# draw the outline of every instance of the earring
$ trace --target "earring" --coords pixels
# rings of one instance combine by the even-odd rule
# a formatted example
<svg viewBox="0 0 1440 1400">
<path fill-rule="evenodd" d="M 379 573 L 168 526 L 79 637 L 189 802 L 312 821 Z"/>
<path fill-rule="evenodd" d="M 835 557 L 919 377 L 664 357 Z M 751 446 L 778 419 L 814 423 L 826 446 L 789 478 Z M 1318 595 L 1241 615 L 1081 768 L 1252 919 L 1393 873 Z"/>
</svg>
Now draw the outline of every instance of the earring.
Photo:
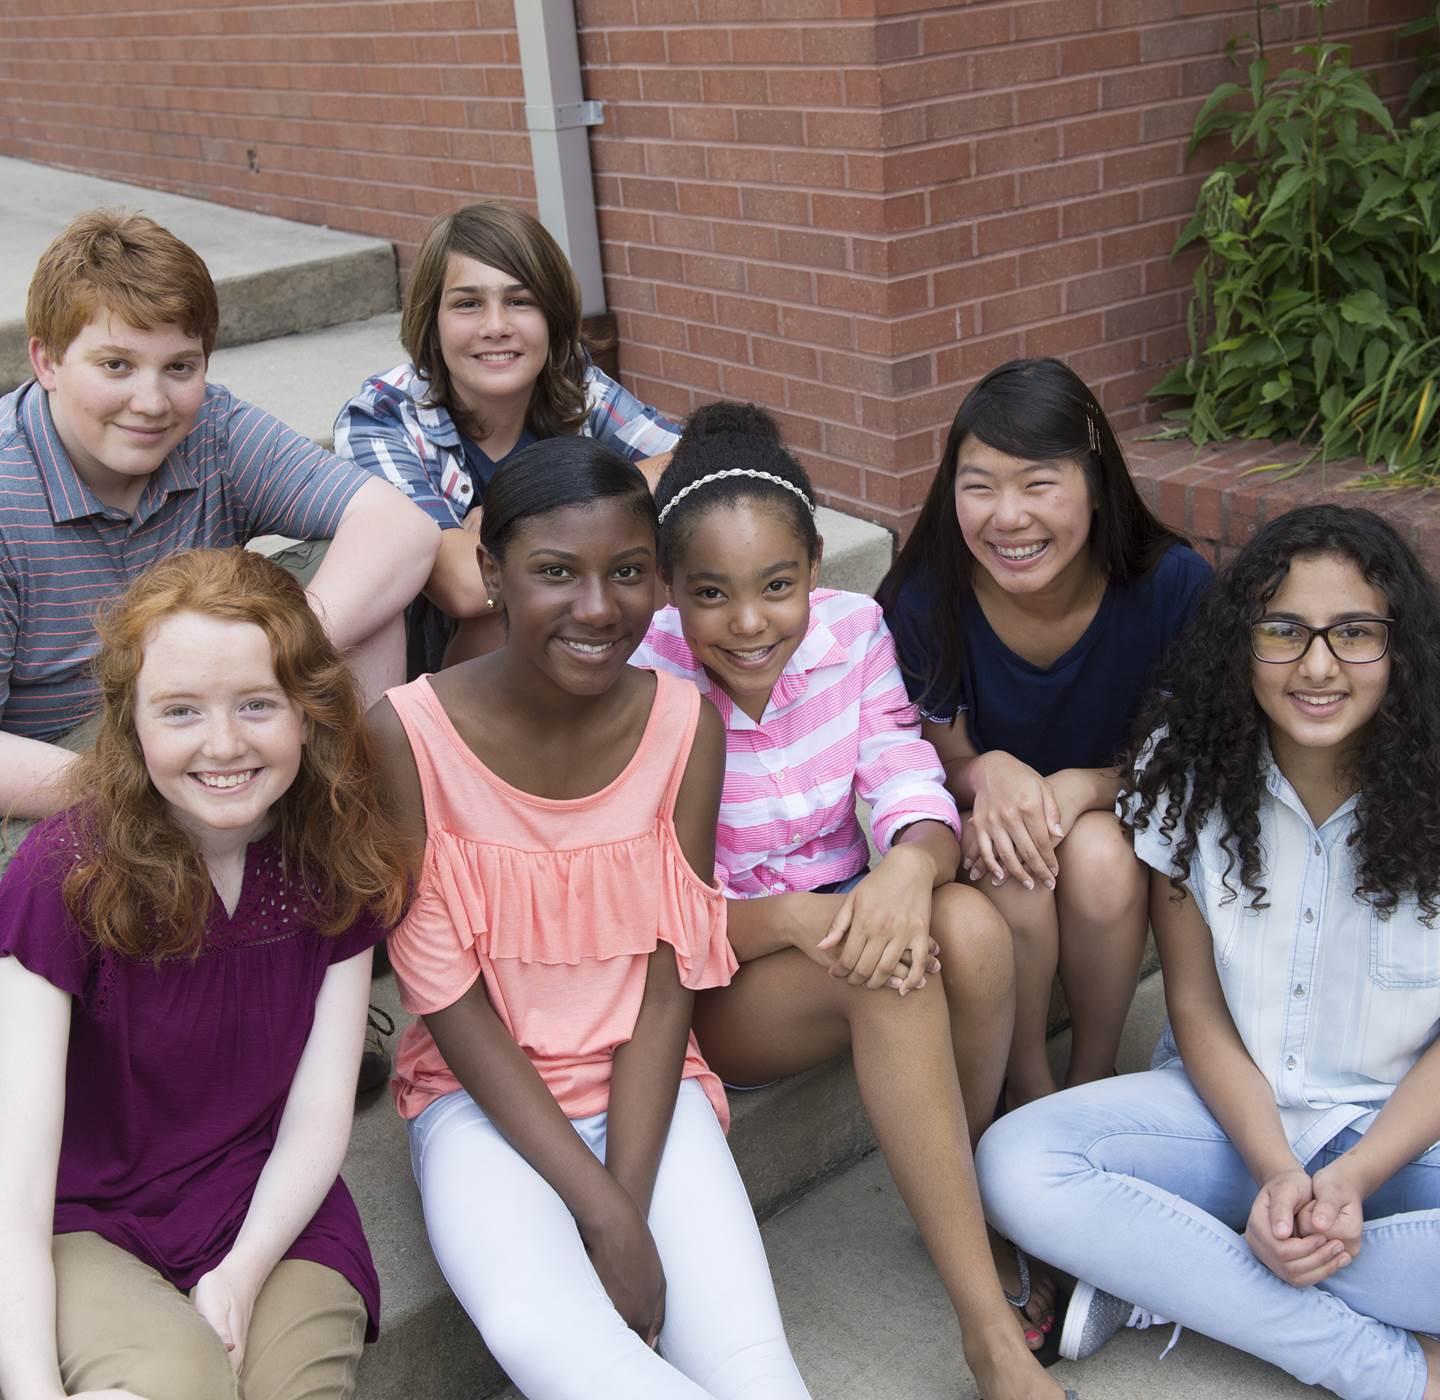
<svg viewBox="0 0 1440 1400">
<path fill-rule="evenodd" d="M 493 597 L 487 597 L 485 605 L 488 610 L 494 610 L 497 606 L 496 601 Z"/>
</svg>

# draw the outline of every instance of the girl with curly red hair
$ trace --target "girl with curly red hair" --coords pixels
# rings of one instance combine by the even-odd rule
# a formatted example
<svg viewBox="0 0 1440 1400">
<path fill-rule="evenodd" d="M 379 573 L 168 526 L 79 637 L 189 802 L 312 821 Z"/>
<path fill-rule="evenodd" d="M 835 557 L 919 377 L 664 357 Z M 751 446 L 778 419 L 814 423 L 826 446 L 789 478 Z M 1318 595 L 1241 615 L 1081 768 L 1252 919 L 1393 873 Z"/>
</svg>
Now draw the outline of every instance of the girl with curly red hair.
<svg viewBox="0 0 1440 1400">
<path fill-rule="evenodd" d="M 370 978 L 371 948 L 401 915 L 407 884 L 404 844 L 378 810 L 371 753 L 354 683 L 294 578 L 266 559 L 239 549 L 180 552 L 141 576 L 100 623 L 101 728 L 94 751 L 78 760 L 71 805 L 32 830 L 0 885 L 0 1121 L 25 1125 L 0 1154 L 0 1236 L 7 1265 L 0 1278 L 0 1389 L 9 1396 L 165 1400 L 280 1400 L 351 1395 L 362 1339 L 375 1335 L 379 1286 L 354 1205 L 337 1174 L 347 1144 Z"/>
</svg>

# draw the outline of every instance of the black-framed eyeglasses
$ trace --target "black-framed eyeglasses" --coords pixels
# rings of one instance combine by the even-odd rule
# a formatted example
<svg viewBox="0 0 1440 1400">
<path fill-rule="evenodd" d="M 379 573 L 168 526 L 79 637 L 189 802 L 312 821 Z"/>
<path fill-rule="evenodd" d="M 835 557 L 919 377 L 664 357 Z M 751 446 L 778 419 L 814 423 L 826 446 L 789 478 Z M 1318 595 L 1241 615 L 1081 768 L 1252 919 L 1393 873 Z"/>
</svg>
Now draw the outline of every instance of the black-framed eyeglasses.
<svg viewBox="0 0 1440 1400">
<path fill-rule="evenodd" d="M 1307 654 L 1316 636 L 1322 637 L 1333 656 L 1339 661 L 1351 664 L 1363 664 L 1378 661 L 1387 653 L 1393 619 L 1374 617 L 1355 617 L 1336 622 L 1325 628 L 1313 627 L 1295 620 L 1276 618 L 1262 618 L 1250 627 L 1251 652 L 1261 662 L 1279 664 L 1295 662 Z"/>
</svg>

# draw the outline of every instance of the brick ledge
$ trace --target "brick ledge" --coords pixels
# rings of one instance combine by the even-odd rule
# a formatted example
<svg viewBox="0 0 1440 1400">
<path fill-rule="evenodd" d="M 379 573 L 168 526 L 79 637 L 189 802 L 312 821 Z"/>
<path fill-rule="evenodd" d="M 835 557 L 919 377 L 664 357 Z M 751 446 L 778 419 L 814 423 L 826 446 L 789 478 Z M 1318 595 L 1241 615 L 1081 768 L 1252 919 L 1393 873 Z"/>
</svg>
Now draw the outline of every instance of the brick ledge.
<svg viewBox="0 0 1440 1400">
<path fill-rule="evenodd" d="M 1293 464 L 1303 460 L 1308 451 L 1297 444 L 1264 440 L 1236 441 L 1196 449 L 1189 441 L 1146 441 L 1156 429 L 1151 425 L 1121 433 L 1120 441 L 1141 496 L 1167 525 L 1187 533 L 1217 565 L 1226 562 L 1264 523 L 1297 506 L 1325 502 L 1369 508 L 1387 519 L 1415 549 L 1430 572 L 1440 578 L 1440 489 L 1356 490 L 1350 485 L 1369 470 L 1356 459 L 1312 464 L 1287 480 L 1272 473 L 1252 473 L 1254 468 L 1273 463 Z"/>
</svg>

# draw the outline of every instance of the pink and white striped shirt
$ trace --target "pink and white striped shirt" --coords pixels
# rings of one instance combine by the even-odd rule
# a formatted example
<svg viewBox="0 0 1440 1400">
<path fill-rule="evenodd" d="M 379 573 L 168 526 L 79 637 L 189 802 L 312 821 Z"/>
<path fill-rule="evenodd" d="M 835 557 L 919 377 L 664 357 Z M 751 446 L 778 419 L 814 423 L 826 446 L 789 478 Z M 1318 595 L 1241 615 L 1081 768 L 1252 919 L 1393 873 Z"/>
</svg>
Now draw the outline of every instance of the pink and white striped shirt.
<svg viewBox="0 0 1440 1400">
<path fill-rule="evenodd" d="M 760 723 L 753 721 L 710 679 L 683 637 L 678 612 L 672 605 L 658 612 L 632 663 L 688 678 L 714 703 L 727 728 L 727 759 L 716 844 L 717 879 L 729 898 L 746 898 L 809 890 L 848 878 L 866 867 L 869 849 L 854 808 L 857 795 L 869 805 L 875 843 L 884 852 L 901 829 L 919 820 L 937 820 L 959 832 L 957 807 L 943 785 L 943 770 L 931 745 L 920 737 L 917 712 L 908 699 L 897 663 L 892 637 L 874 600 L 851 592 L 814 590 L 806 635 L 778 679 Z"/>
</svg>

